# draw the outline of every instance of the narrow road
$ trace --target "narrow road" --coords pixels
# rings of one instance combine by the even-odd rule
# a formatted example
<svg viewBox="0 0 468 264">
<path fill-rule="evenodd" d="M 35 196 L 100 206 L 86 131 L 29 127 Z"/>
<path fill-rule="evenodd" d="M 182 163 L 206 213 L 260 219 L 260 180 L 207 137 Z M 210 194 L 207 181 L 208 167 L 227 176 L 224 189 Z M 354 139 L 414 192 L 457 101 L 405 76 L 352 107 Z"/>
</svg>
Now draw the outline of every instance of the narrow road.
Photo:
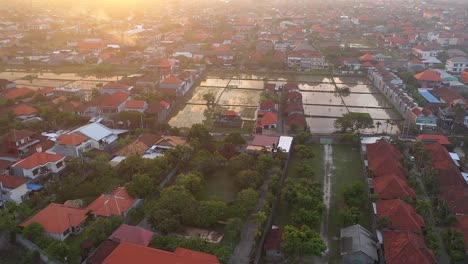
<svg viewBox="0 0 468 264">
<path fill-rule="evenodd" d="M 329 222 L 331 197 L 332 179 L 334 167 L 333 164 L 333 150 L 332 145 L 326 144 L 324 147 L 324 169 L 323 192 L 323 200 L 325 207 L 325 212 L 322 221 L 321 227 L 320 234 L 327 247 L 327 249 L 324 253 L 322 257 L 313 257 L 313 263 L 324 264 L 329 262 L 329 257 L 330 247 L 328 229 L 329 231 Z"/>
</svg>

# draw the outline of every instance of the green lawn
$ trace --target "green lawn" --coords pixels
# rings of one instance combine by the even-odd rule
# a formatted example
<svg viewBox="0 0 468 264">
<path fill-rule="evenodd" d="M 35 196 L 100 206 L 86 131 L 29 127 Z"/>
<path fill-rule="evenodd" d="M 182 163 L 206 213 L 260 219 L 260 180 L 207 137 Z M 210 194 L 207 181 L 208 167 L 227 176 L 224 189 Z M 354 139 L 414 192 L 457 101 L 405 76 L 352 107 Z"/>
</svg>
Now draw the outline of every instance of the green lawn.
<svg viewBox="0 0 468 264">
<path fill-rule="evenodd" d="M 210 200 L 215 199 L 222 200 L 226 202 L 230 202 L 234 200 L 236 195 L 238 191 L 235 186 L 233 177 L 229 176 L 229 172 L 226 168 L 221 170 L 217 171 L 211 176 L 207 177 L 205 189 L 204 189 L 200 197 L 204 200 Z"/>
<path fill-rule="evenodd" d="M 313 179 L 321 183 L 323 182 L 323 174 L 324 170 L 323 165 L 323 146 L 319 144 L 310 144 L 309 147 L 312 148 L 314 154 L 314 158 L 306 161 L 309 164 L 314 168 L 314 172 Z M 291 210 L 282 200 L 279 206 L 275 217 L 273 223 L 276 225 L 283 227 L 291 222 L 290 217 Z M 300 163 L 305 162 L 299 160 L 292 156 L 289 166 L 288 170 L 288 174 L 286 179 L 297 179 L 298 177 L 295 172 L 295 169 Z"/>
<path fill-rule="evenodd" d="M 339 243 L 339 237 L 340 229 L 342 224 L 340 218 L 340 211 L 346 207 L 346 206 L 342 197 L 342 190 L 344 186 L 356 183 L 357 182 L 365 182 L 366 178 L 362 165 L 359 149 L 346 145 L 333 145 L 333 152 L 334 172 L 332 182 L 332 196 L 330 208 L 329 230 L 328 231 L 331 250 L 330 263 L 337 263 L 341 261 Z M 370 219 L 370 207 L 369 200 L 365 202 L 366 207 L 361 210 L 361 215 L 360 224 L 369 230 L 371 226 Z"/>
</svg>

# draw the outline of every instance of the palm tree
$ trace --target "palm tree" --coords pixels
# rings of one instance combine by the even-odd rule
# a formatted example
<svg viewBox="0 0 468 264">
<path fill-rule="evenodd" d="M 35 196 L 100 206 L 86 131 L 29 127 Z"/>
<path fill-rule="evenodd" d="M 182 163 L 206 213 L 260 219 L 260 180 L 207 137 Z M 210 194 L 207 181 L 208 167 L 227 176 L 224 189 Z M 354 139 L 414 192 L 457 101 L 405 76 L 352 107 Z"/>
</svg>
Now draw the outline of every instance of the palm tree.
<svg viewBox="0 0 468 264">
<path fill-rule="evenodd" d="M 383 124 L 379 121 L 376 122 L 377 132 L 376 132 L 378 135 L 379 131 L 379 127 Z"/>
</svg>

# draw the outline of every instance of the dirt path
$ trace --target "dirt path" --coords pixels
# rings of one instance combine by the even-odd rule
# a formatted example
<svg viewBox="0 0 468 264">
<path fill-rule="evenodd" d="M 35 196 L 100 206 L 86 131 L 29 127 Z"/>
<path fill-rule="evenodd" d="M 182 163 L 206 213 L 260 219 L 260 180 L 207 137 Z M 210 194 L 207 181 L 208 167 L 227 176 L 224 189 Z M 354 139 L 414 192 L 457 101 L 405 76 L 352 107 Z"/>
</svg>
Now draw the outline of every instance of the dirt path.
<svg viewBox="0 0 468 264">
<path fill-rule="evenodd" d="M 331 193 L 332 182 L 333 170 L 334 169 L 333 164 L 333 152 L 332 145 L 324 145 L 324 170 L 323 193 L 323 201 L 326 208 L 325 210 L 324 217 L 322 221 L 321 230 L 321 234 L 322 238 L 327 246 L 327 249 L 322 258 L 321 263 L 328 263 L 328 256 L 330 244 L 328 238 L 329 237 L 328 230 L 328 225 L 330 213 Z"/>
</svg>

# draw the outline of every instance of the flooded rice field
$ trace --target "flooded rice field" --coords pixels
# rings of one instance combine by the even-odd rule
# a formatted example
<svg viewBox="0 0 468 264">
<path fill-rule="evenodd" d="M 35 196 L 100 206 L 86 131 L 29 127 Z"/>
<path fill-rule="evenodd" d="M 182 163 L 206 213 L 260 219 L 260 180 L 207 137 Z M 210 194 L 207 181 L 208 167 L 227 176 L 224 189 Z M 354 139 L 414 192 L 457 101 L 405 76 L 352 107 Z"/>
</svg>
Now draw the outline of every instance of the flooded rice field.
<svg viewBox="0 0 468 264">
<path fill-rule="evenodd" d="M 382 94 L 369 83 L 365 78 L 353 77 L 336 77 L 332 79 L 328 77 L 308 75 L 303 75 L 245 74 L 232 75 L 224 74 L 209 74 L 207 78 L 201 82 L 200 86 L 195 88 L 186 106 L 173 118 L 169 121 L 169 125 L 180 127 L 188 127 L 196 123 L 203 123 L 206 119 L 206 102 L 203 98 L 204 94 L 211 93 L 215 94 L 216 104 L 215 113 L 223 112 L 229 110 L 236 111 L 245 120 L 255 120 L 260 98 L 264 88 L 265 83 L 276 83 L 283 84 L 288 82 L 297 83 L 301 91 L 306 121 L 312 133 L 331 133 L 335 131 L 334 123 L 337 118 L 349 112 L 369 113 L 376 124 L 379 123 L 379 132 L 383 131 L 386 123 L 388 133 L 395 133 L 397 129 L 396 125 L 391 126 L 389 120 L 396 122 L 401 119 L 400 115 L 392 109 L 391 105 Z M 338 92 L 339 88 L 349 88 L 349 93 Z M 378 128 L 374 128 L 366 132 L 376 132 Z"/>
</svg>

